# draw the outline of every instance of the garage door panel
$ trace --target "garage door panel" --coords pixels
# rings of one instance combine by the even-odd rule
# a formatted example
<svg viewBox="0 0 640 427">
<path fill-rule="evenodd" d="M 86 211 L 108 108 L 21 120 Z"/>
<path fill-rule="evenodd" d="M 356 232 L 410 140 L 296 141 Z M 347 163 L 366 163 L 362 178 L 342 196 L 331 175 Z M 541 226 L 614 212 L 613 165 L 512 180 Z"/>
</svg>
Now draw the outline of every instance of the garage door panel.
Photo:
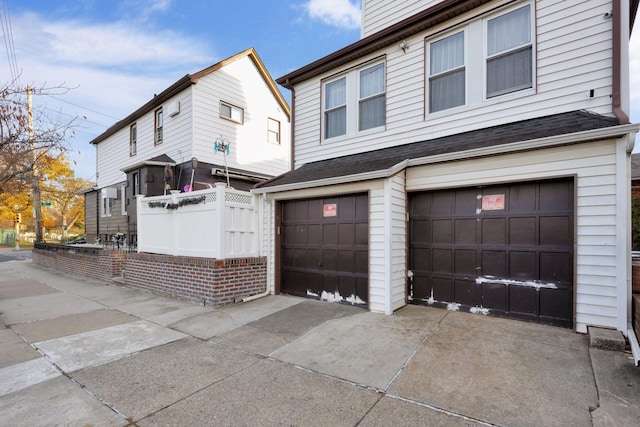
<svg viewBox="0 0 640 427">
<path fill-rule="evenodd" d="M 567 319 L 566 313 L 572 309 L 573 300 L 572 295 L 572 290 L 568 289 L 559 289 L 555 290 L 542 288 L 544 289 L 540 289 L 540 316 L 546 318 L 550 321 L 555 321 L 559 322 L 564 321 L 569 321 L 572 319 Z"/>
<path fill-rule="evenodd" d="M 433 298 L 437 301 L 447 302 L 451 302 L 455 301 L 454 280 L 448 277 L 433 277 L 432 282 Z M 430 289 L 425 298 L 431 297 L 431 289 Z"/>
<path fill-rule="evenodd" d="M 411 258 L 416 260 L 416 263 L 419 263 L 421 269 L 428 271 L 432 269 L 431 258 L 432 254 L 431 249 L 425 248 L 411 248 Z"/>
<path fill-rule="evenodd" d="M 490 314 L 571 326 L 573 321 L 574 265 L 574 179 L 554 180 L 460 189 L 429 191 L 409 195 L 410 227 L 409 267 L 414 273 L 412 302 L 435 303 L 449 302 L 460 304 L 461 309 L 479 307 L 488 309 Z"/>
<path fill-rule="evenodd" d="M 522 184 L 510 188 L 508 202 L 509 211 L 513 213 L 522 212 L 533 212 L 536 208 L 536 184 Z"/>
<path fill-rule="evenodd" d="M 475 189 L 460 189 L 455 192 L 454 208 L 454 212 L 458 215 L 471 215 L 475 214 L 477 208 L 478 202 L 477 196 L 479 192 Z"/>
<path fill-rule="evenodd" d="M 471 275 L 475 275 L 476 273 L 477 262 L 476 258 L 477 252 L 476 250 L 466 250 L 456 250 L 455 253 L 454 273 L 457 274 Z"/>
<path fill-rule="evenodd" d="M 338 224 L 324 224 L 322 228 L 322 244 L 327 245 L 338 245 Z"/>
<path fill-rule="evenodd" d="M 477 220 L 473 219 L 456 219 L 454 222 L 454 244 L 475 244 L 476 240 L 477 226 Z"/>
<path fill-rule="evenodd" d="M 434 273 L 452 273 L 452 250 L 448 249 L 432 249 L 432 269 Z"/>
<path fill-rule="evenodd" d="M 443 215 L 449 215 L 453 213 L 454 199 L 454 192 L 437 192 L 433 194 L 430 214 L 434 216 Z"/>
<path fill-rule="evenodd" d="M 337 270 L 343 272 L 348 272 L 352 273 L 355 272 L 355 255 L 353 250 L 338 250 L 338 266 Z"/>
<path fill-rule="evenodd" d="M 569 284 L 573 281 L 573 259 L 572 255 L 567 253 L 547 252 L 542 252 L 540 255 L 540 280 L 547 281 L 560 285 L 564 283 Z"/>
<path fill-rule="evenodd" d="M 345 224 L 341 223 L 342 224 L 338 224 L 338 244 L 343 245 L 353 245 L 355 238 L 355 225 L 352 223 Z"/>
<path fill-rule="evenodd" d="M 535 315 L 538 314 L 538 292 L 534 287 L 516 286 L 509 286 L 509 311 L 515 313 Z"/>
<path fill-rule="evenodd" d="M 482 236 L 481 244 L 507 244 L 506 222 L 506 218 L 484 218 L 481 220 L 482 230 L 481 234 Z"/>
<path fill-rule="evenodd" d="M 363 246 L 368 246 L 369 240 L 368 223 L 363 223 L 359 222 L 355 224 L 355 245 Z"/>
<path fill-rule="evenodd" d="M 431 224 L 432 224 L 432 240 L 434 244 L 448 244 L 452 243 L 452 220 L 446 219 L 441 219 L 437 220 L 433 220 Z"/>
<path fill-rule="evenodd" d="M 425 300 L 429 299 L 431 292 L 431 281 L 430 277 L 423 274 L 414 273 L 413 281 L 414 289 L 413 294 L 413 298 L 420 300 Z"/>
<path fill-rule="evenodd" d="M 539 209 L 542 211 L 555 211 L 553 210 L 569 211 L 573 211 L 573 186 L 572 182 L 547 182 L 540 185 Z"/>
<path fill-rule="evenodd" d="M 481 288 L 482 298 L 482 302 L 481 307 L 495 309 L 502 311 L 508 311 L 508 287 L 500 284 L 484 283 Z"/>
<path fill-rule="evenodd" d="M 512 251 L 509 255 L 509 265 L 510 277 L 517 280 L 535 280 L 539 279 L 537 257 L 537 253 L 533 251 L 528 252 Z"/>
<path fill-rule="evenodd" d="M 306 241 L 302 244 L 315 243 L 319 244 L 322 240 L 322 226 L 319 224 L 309 224 L 307 227 L 307 232 Z"/>
<path fill-rule="evenodd" d="M 469 306 L 474 306 L 479 305 L 478 303 L 479 299 L 477 293 L 477 286 L 475 281 L 461 279 L 459 280 L 454 280 L 454 292 L 453 301 L 457 303 L 463 304 Z"/>
<path fill-rule="evenodd" d="M 512 245 L 537 245 L 537 217 L 516 217 L 509 219 L 509 243 Z"/>
<path fill-rule="evenodd" d="M 299 202 L 306 204 L 307 208 L 306 212 L 306 216 L 309 221 L 314 221 L 314 222 L 322 220 L 323 212 L 322 208 L 323 206 L 323 201 L 319 199 L 310 200 L 303 202 Z"/>
<path fill-rule="evenodd" d="M 482 251 L 482 262 L 480 271 L 483 276 L 508 277 L 509 273 L 507 260 L 508 256 L 507 251 L 484 250 L 486 251 Z"/>
<path fill-rule="evenodd" d="M 316 269 L 321 265 L 322 261 L 322 253 L 320 249 L 305 249 L 304 256 L 305 258 L 301 260 L 301 265 L 308 269 Z"/>
<path fill-rule="evenodd" d="M 549 217 L 544 217 L 540 218 L 540 245 L 557 245 L 564 246 L 572 244 L 572 231 L 570 225 L 570 218 L 563 216 L 553 216 Z"/>
<path fill-rule="evenodd" d="M 411 238 L 414 243 L 418 244 L 431 242 L 431 231 L 430 233 L 431 225 L 431 221 L 427 220 L 416 220 L 413 225 L 411 231 Z"/>
<path fill-rule="evenodd" d="M 367 250 L 356 250 L 354 254 L 355 264 L 354 272 L 361 275 L 368 275 L 369 267 L 369 254 Z"/>
<path fill-rule="evenodd" d="M 322 250 L 322 261 L 321 266 L 323 270 L 332 271 L 339 271 L 339 265 L 338 260 L 339 258 L 337 250 L 330 249 Z"/>
</svg>

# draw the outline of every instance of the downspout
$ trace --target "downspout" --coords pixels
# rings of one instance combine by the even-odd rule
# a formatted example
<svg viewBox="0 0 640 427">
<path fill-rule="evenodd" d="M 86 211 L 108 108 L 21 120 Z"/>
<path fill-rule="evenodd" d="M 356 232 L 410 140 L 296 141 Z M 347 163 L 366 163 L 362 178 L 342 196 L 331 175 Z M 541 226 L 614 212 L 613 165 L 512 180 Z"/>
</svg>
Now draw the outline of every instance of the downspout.
<svg viewBox="0 0 640 427">
<path fill-rule="evenodd" d="M 612 112 L 618 120 L 619 124 L 630 124 L 629 118 L 622 108 L 621 88 L 622 84 L 621 77 L 622 79 L 622 54 L 621 50 L 622 34 L 622 1 L 613 0 L 613 31 L 612 68 Z"/>
<path fill-rule="evenodd" d="M 613 113 L 618 120 L 620 124 L 630 124 L 629 118 L 622 108 L 621 86 L 622 82 L 622 2 L 613 0 L 613 28 L 612 71 L 613 75 L 612 84 L 612 109 Z M 630 317 L 630 301 L 627 305 L 627 326 L 626 335 L 631 347 L 635 367 L 640 365 L 640 346 L 634 331 Z M 633 143 L 627 144 L 627 154 L 629 151 L 629 145 L 633 148 Z M 631 295 L 630 290 L 627 289 L 628 299 Z M 629 282 L 627 288 L 631 285 Z M 633 137 L 630 134 L 629 138 Z"/>
<path fill-rule="evenodd" d="M 284 86 L 289 89 L 291 93 L 291 101 L 290 132 L 290 169 L 292 172 L 295 168 L 295 134 L 294 130 L 295 126 L 295 89 L 291 84 L 288 78 Z"/>
</svg>

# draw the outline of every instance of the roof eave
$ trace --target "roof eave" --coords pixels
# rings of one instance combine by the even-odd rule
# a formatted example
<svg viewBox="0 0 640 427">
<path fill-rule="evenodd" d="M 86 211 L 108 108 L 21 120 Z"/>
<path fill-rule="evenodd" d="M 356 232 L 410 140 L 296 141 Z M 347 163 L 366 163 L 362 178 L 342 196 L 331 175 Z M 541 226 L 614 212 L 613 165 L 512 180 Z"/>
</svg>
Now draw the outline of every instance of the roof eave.
<svg viewBox="0 0 640 427">
<path fill-rule="evenodd" d="M 311 181 L 286 184 L 278 186 L 253 188 L 252 191 L 257 194 L 266 193 L 274 193 L 341 184 L 347 182 L 358 182 L 391 177 L 404 168 L 418 166 L 506 154 L 587 142 L 621 137 L 625 135 L 635 135 L 640 129 L 640 124 L 627 124 L 591 130 L 498 145 L 411 159 L 407 159 L 387 169 L 373 171 L 351 175 L 346 175 Z M 631 137 L 627 149 L 629 153 L 633 148 L 633 143 L 635 138 Z"/>
<path fill-rule="evenodd" d="M 399 42 L 408 37 L 440 23 L 444 22 L 456 16 L 489 2 L 491 0 L 445 0 L 423 11 L 373 34 L 288 74 L 277 79 L 276 82 L 290 89 L 297 83 L 311 78 L 390 45 Z"/>
</svg>

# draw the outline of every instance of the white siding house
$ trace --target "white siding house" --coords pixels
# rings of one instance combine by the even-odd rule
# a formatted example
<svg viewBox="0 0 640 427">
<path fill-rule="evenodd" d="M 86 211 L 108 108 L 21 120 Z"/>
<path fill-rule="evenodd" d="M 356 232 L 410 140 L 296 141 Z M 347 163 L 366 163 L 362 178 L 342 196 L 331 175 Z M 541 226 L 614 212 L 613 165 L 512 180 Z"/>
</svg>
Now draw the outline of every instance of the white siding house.
<svg viewBox="0 0 640 427">
<path fill-rule="evenodd" d="M 97 174 L 97 189 L 102 205 L 111 208 L 109 213 L 102 209 L 97 218 L 87 218 L 88 234 L 106 239 L 119 233 L 133 242 L 136 236 L 136 195 L 154 196 L 163 194 L 172 189 L 182 190 L 212 188 L 216 182 L 228 182 L 236 189 L 247 190 L 257 183 L 290 170 L 291 157 L 289 107 L 255 50 L 250 48 L 194 74 L 187 74 L 127 117 L 115 124 L 91 142 L 96 148 Z M 112 188 L 116 191 L 103 192 L 107 188 Z"/>
<path fill-rule="evenodd" d="M 264 249 L 270 256 L 270 290 L 355 303 L 388 314 L 409 302 L 570 327 L 585 333 L 590 325 L 614 328 L 628 334 L 630 317 L 630 156 L 639 126 L 629 122 L 628 40 L 638 1 L 593 0 L 395 1 L 363 0 L 362 40 L 276 80 L 292 91 L 294 170 L 253 189 L 264 201 Z"/>
</svg>

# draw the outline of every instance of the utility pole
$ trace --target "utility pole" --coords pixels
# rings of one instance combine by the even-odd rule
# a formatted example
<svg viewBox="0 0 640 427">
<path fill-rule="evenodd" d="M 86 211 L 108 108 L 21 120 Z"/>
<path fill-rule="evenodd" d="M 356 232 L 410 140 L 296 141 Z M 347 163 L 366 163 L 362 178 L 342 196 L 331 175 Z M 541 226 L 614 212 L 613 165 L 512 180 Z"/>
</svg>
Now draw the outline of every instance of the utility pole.
<svg viewBox="0 0 640 427">
<path fill-rule="evenodd" d="M 27 98 L 28 120 L 29 143 L 33 158 L 32 177 L 32 191 L 34 214 L 34 220 L 35 242 L 43 242 L 42 223 L 42 216 L 40 192 L 39 175 L 37 166 L 38 158 L 35 148 L 35 142 L 33 122 L 32 97 L 32 88 L 29 84 L 27 87 Z"/>
</svg>

